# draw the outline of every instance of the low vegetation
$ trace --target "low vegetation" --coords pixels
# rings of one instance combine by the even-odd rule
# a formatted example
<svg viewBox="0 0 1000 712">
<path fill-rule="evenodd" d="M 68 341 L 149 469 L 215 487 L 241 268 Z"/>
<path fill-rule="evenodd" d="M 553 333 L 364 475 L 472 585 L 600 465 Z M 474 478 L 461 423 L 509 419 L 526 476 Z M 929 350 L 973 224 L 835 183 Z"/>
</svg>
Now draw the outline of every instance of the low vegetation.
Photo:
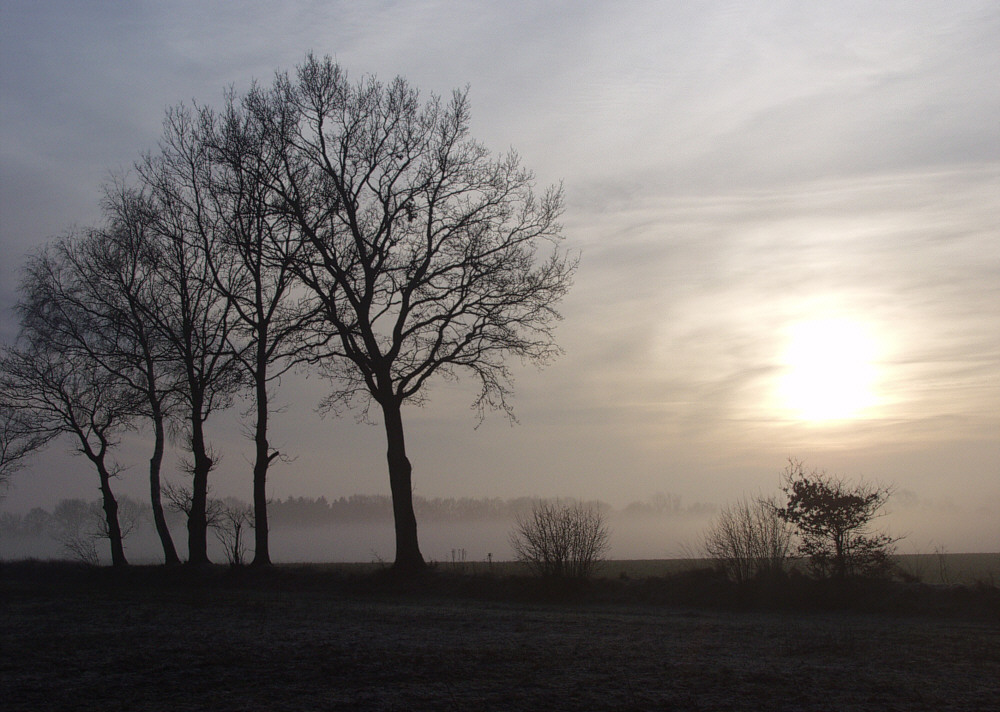
<svg viewBox="0 0 1000 712">
<path fill-rule="evenodd" d="M 707 531 L 704 546 L 707 554 L 732 581 L 745 582 L 758 578 L 779 576 L 784 573 L 791 543 L 792 527 L 780 516 L 774 500 L 758 496 L 743 498 L 721 510 Z"/>
<path fill-rule="evenodd" d="M 579 503 L 563 504 L 542 501 L 534 506 L 529 515 L 518 515 L 510 539 L 511 547 L 518 561 L 524 563 L 534 573 L 544 578 L 569 579 L 585 579 L 590 577 L 608 549 L 610 533 L 600 509 Z"/>
<path fill-rule="evenodd" d="M 791 459 L 782 476 L 782 490 L 786 501 L 781 505 L 776 498 L 746 497 L 724 508 L 709 527 L 704 540 L 705 552 L 731 581 L 742 582 L 784 575 L 788 566 L 791 544 L 796 542 L 798 555 L 815 579 L 881 578 L 894 574 L 892 558 L 898 538 L 874 529 L 873 521 L 881 516 L 892 491 L 891 487 L 863 482 L 852 483 L 818 470 L 807 472 L 803 462 Z"/>
</svg>

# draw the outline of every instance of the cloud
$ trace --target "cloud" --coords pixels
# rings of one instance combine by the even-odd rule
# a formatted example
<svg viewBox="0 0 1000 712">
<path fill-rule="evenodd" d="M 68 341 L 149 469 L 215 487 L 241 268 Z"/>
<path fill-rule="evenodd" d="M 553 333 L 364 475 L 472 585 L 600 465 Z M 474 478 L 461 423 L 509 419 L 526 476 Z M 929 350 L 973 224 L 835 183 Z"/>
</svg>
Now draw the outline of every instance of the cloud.
<svg viewBox="0 0 1000 712">
<path fill-rule="evenodd" d="M 999 394 L 987 384 L 1000 365 L 1000 314 L 993 305 L 1000 302 L 1000 253 L 986 237 L 1000 208 L 1000 171 L 970 170 L 833 181 L 787 189 L 686 199 L 663 198 L 623 212 L 605 213 L 569 226 L 587 234 L 581 278 L 590 288 L 574 293 L 567 308 L 568 320 L 588 325 L 566 335 L 578 369 L 595 374 L 584 381 L 612 384 L 604 402 L 636 402 L 648 397 L 650 386 L 671 396 L 675 418 L 711 424 L 738 413 L 747 418 L 748 398 L 759 398 L 775 371 L 785 329 L 802 320 L 855 319 L 869 325 L 881 338 L 880 360 L 887 374 L 883 387 L 899 407 L 883 415 L 904 419 L 927 409 L 964 414 L 983 427 L 997 423 L 985 406 Z M 757 407 L 756 419 L 768 421 L 766 407 Z M 698 402 L 697 415 L 678 404 Z M 659 417 L 671 418 L 669 407 Z"/>
</svg>

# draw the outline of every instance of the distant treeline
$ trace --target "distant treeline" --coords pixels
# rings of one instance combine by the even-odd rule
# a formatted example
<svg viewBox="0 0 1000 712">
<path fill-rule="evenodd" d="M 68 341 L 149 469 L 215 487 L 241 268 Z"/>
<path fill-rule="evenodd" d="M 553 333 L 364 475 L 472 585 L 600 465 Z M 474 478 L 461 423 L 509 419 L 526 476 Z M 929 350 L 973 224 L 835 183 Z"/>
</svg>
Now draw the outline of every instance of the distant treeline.
<svg viewBox="0 0 1000 712">
<path fill-rule="evenodd" d="M 306 523 L 310 524 L 380 520 L 392 520 L 392 501 L 389 495 L 354 495 L 329 501 L 324 496 L 314 499 L 301 497 L 270 501 L 268 505 L 269 520 L 277 525 Z M 510 520 L 522 513 L 529 512 L 539 498 L 523 497 L 510 499 L 494 498 L 428 498 L 414 496 L 414 510 L 420 521 L 455 521 Z M 585 503 L 605 511 L 611 511 L 610 505 L 599 501 Z"/>
<path fill-rule="evenodd" d="M 351 521 L 392 520 L 392 501 L 388 495 L 353 495 L 330 501 L 323 497 L 313 499 L 303 497 L 271 500 L 268 505 L 269 521 L 277 525 L 328 523 Z M 500 498 L 494 497 L 472 498 L 429 498 L 414 496 L 415 513 L 421 521 L 506 521 L 531 511 L 534 506 L 546 499 L 537 497 Z M 682 505 L 681 496 L 658 494 L 643 502 L 632 502 L 621 510 L 615 510 L 610 504 L 598 500 L 580 501 L 583 505 L 609 515 L 621 513 L 633 516 L 667 516 L 712 514 L 716 509 L 715 505 L 698 503 L 686 506 Z M 572 498 L 562 498 L 563 502 L 578 502 Z"/>
<path fill-rule="evenodd" d="M 316 525 L 366 521 L 392 521 L 392 501 L 389 495 L 356 495 L 329 500 L 325 498 L 292 497 L 270 500 L 268 505 L 269 521 L 272 526 Z M 545 499 L 537 497 L 499 498 L 495 497 L 431 498 L 416 496 L 414 500 L 415 512 L 421 521 L 512 521 L 519 515 L 530 512 L 534 505 Z M 0 537 L 31 537 L 79 530 L 89 526 L 91 520 L 100 521 L 100 501 L 88 502 L 81 499 L 67 499 L 59 502 L 52 511 L 37 507 L 22 515 L 8 512 L 0 513 Z M 712 514 L 717 508 L 713 505 L 698 503 L 684 506 L 679 495 L 658 494 L 643 502 L 633 502 L 618 511 L 606 502 L 596 500 L 580 502 L 607 515 L 622 514 L 632 516 L 656 517 Z M 121 497 L 118 502 L 129 529 L 152 523 L 152 514 L 148 504 Z M 167 510 L 167 517 L 171 524 L 183 524 L 183 517 L 178 513 Z M 226 504 L 243 504 L 238 499 L 226 498 Z M 563 502 L 578 501 L 564 497 Z"/>
<path fill-rule="evenodd" d="M 101 501 L 95 500 L 89 502 L 82 499 L 63 499 L 50 511 L 40 507 L 33 508 L 23 515 L 9 512 L 0 512 L 0 537 L 6 538 L 52 536 L 58 539 L 88 535 L 101 536 L 105 527 Z M 125 537 L 138 526 L 152 525 L 152 510 L 150 504 L 125 497 L 118 497 L 118 504 L 123 533 Z M 181 524 L 183 520 L 181 514 L 167 510 L 166 515 L 169 522 Z"/>
</svg>

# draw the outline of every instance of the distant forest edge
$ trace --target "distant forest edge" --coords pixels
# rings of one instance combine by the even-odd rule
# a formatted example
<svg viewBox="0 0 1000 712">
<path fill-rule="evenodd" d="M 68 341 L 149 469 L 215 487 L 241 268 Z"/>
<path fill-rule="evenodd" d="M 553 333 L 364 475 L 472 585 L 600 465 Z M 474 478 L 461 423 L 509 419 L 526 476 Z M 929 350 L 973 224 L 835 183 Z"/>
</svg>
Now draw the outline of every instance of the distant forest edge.
<svg viewBox="0 0 1000 712">
<path fill-rule="evenodd" d="M 680 496 L 671 494 L 657 494 L 645 501 L 634 501 L 619 510 L 602 501 L 565 498 L 520 497 L 507 499 L 494 497 L 430 498 L 414 496 L 415 513 L 424 521 L 447 522 L 470 521 L 512 521 L 519 515 L 529 512 L 535 504 L 545 501 L 578 502 L 606 514 L 642 517 L 708 516 L 717 512 L 717 505 L 703 503 L 683 504 Z M 388 495 L 355 495 L 329 500 L 323 496 L 317 498 L 295 497 L 268 500 L 268 518 L 271 525 L 283 527 L 365 522 L 392 522 L 392 498 Z M 87 517 L 100 518 L 100 501 L 87 502 L 81 499 L 66 499 L 59 502 L 51 512 L 38 506 L 23 514 L 0 512 L 0 537 L 11 538 L 41 536 L 79 529 Z M 153 522 L 150 504 L 121 496 L 118 503 L 129 530 Z M 183 513 L 167 510 L 167 518 L 179 524 L 184 520 Z M 226 505 L 245 504 L 240 500 L 230 497 L 222 500 Z"/>
</svg>

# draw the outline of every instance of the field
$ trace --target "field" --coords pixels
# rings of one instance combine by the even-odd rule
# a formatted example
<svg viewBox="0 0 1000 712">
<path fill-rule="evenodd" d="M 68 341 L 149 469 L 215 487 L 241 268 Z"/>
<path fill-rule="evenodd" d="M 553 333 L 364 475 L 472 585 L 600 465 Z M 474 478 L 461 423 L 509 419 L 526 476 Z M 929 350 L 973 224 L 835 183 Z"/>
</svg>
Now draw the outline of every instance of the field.
<svg viewBox="0 0 1000 712">
<path fill-rule="evenodd" d="M 605 580 L 579 591 L 554 591 L 524 578 L 438 573 L 423 581 L 402 585 L 383 576 L 316 567 L 282 567 L 265 575 L 216 568 L 195 573 L 148 568 L 124 574 L 62 565 L 6 563 L 0 571 L 3 600 L 0 639 L 0 710 L 571 710 L 1000 710 L 1000 617 L 994 590 L 964 590 L 953 605 L 866 611 L 863 606 L 779 608 L 693 600 L 681 604 L 678 590 L 701 599 L 714 583 L 700 579 Z"/>
<path fill-rule="evenodd" d="M 956 585 L 974 585 L 978 582 L 1000 587 L 1000 553 L 985 553 L 963 554 L 941 553 L 937 554 L 903 554 L 892 557 L 896 570 L 901 577 L 932 584 Z M 668 559 L 662 560 L 609 561 L 602 563 L 603 575 L 625 575 L 637 578 L 655 576 L 663 576 L 705 566 L 709 563 L 703 559 Z"/>
<path fill-rule="evenodd" d="M 978 584 L 1000 586 L 1000 553 L 981 553 L 963 554 L 940 553 L 936 554 L 903 554 L 892 557 L 896 573 L 900 578 L 931 584 L 972 586 Z M 638 559 L 634 560 L 610 560 L 599 563 L 598 576 L 612 578 L 626 577 L 635 579 L 670 576 L 711 566 L 711 561 L 704 559 Z M 454 564 L 446 561 L 439 564 L 441 568 L 465 573 L 514 575 L 526 573 L 525 569 L 515 562 L 497 562 L 492 564 L 471 561 Z"/>
</svg>

